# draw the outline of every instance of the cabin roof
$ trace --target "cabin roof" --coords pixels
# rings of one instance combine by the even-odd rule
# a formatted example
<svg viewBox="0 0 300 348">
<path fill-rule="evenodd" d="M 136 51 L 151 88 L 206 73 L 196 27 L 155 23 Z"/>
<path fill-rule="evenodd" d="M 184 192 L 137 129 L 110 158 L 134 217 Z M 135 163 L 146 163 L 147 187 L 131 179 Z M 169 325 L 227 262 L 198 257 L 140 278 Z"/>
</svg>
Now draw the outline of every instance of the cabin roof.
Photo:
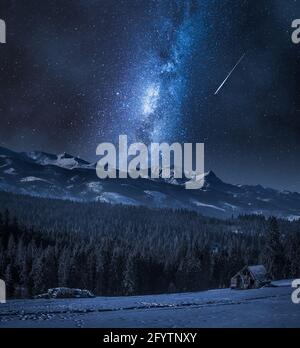
<svg viewBox="0 0 300 348">
<path fill-rule="evenodd" d="M 248 268 L 251 273 L 258 281 L 262 282 L 266 280 L 267 280 L 267 273 L 266 268 L 262 265 L 255 265 L 253 266 L 248 266 Z"/>
<path fill-rule="evenodd" d="M 262 265 L 254 265 L 250 266 L 246 266 L 233 277 L 234 278 L 238 276 L 242 273 L 247 269 L 249 270 L 249 271 L 256 280 L 260 282 L 264 282 L 268 280 L 267 272 L 265 267 Z"/>
</svg>

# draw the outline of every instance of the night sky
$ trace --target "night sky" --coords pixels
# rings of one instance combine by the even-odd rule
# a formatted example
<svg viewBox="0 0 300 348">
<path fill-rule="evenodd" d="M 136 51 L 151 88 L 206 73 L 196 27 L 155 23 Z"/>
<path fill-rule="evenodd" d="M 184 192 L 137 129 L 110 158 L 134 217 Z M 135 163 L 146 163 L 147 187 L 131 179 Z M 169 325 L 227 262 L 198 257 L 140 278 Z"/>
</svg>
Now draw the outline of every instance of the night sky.
<svg viewBox="0 0 300 348">
<path fill-rule="evenodd" d="M 0 45 L 0 145 L 20 151 L 39 150 L 56 153 L 67 152 L 94 161 L 97 144 L 104 141 L 115 142 L 119 134 L 127 134 L 131 141 L 204 142 L 206 147 L 205 168 L 214 170 L 223 180 L 234 183 L 260 184 L 276 188 L 300 191 L 300 46 L 291 43 L 292 21 L 300 16 L 300 0 L 60 0 L 42 1 L 32 0 L 0 0 L 0 18 L 7 22 L 7 44 Z M 218 94 L 213 95 L 229 72 L 244 53 L 245 56 Z"/>
</svg>

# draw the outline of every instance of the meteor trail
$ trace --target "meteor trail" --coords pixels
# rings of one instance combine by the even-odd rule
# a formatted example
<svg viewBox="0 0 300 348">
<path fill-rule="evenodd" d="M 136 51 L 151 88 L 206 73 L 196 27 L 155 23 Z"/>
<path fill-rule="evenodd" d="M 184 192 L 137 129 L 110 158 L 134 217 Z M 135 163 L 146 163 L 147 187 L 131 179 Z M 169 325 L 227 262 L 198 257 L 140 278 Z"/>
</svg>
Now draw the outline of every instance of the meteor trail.
<svg viewBox="0 0 300 348">
<path fill-rule="evenodd" d="M 217 95 L 221 89 L 230 77 L 234 71 L 241 62 L 242 61 L 246 54 L 245 52 L 240 58 L 233 68 L 229 73 L 225 79 L 222 83 L 218 88 L 214 94 L 215 95 Z"/>
</svg>

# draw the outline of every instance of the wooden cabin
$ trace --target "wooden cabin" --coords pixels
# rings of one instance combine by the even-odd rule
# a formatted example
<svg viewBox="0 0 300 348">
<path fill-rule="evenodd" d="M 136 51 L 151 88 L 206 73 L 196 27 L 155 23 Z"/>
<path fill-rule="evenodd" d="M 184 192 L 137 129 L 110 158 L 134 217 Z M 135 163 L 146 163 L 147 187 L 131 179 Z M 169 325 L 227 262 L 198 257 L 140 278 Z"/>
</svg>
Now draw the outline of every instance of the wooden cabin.
<svg viewBox="0 0 300 348">
<path fill-rule="evenodd" d="M 268 274 L 265 267 L 262 265 L 255 265 L 253 266 L 246 266 L 241 270 L 234 276 L 231 279 L 231 289 L 238 289 L 242 290 L 251 289 L 257 289 L 262 287 L 270 283 L 270 278 L 269 280 Z"/>
</svg>

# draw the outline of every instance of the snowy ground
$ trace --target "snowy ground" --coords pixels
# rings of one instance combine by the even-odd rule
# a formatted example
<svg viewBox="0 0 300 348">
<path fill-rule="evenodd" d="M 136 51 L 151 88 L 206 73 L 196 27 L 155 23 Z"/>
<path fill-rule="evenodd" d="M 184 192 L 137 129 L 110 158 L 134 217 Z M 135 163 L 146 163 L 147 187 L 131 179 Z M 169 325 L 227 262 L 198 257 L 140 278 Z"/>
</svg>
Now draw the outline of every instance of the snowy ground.
<svg viewBox="0 0 300 348">
<path fill-rule="evenodd" d="M 52 300 L 16 300 L 0 305 L 0 327 L 40 327 L 58 327 L 137 328 L 141 327 L 154 328 L 183 328 L 222 327 L 300 327 L 300 305 L 293 304 L 291 300 L 292 289 L 289 281 L 277 282 L 278 287 L 258 289 L 259 290 L 234 291 L 229 289 L 208 291 L 195 293 L 127 297 L 100 297 L 92 299 Z"/>
</svg>

